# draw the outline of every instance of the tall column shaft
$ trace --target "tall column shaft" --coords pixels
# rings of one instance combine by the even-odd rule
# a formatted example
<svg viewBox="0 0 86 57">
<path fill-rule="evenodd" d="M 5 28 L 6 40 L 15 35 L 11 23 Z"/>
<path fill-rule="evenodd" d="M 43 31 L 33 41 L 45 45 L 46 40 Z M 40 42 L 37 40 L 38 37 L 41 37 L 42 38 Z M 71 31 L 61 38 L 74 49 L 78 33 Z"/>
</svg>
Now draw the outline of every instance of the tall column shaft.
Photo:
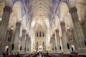
<svg viewBox="0 0 86 57">
<path fill-rule="evenodd" d="M 0 41 L 2 46 L 0 47 L 3 49 L 5 45 L 9 44 L 7 42 L 7 37 L 6 36 L 8 27 L 9 19 L 10 15 L 12 11 L 12 8 L 8 6 L 5 6 L 3 10 L 2 21 L 0 23 L 0 33 L 1 31 L 0 36 Z"/>
<path fill-rule="evenodd" d="M 71 50 L 72 52 L 72 47 L 73 49 L 72 45 L 75 47 L 73 51 L 74 53 L 76 48 L 76 43 L 74 35 L 74 32 L 72 28 L 68 29 L 67 29 L 68 41 L 69 47 Z"/>
<path fill-rule="evenodd" d="M 68 39 L 67 36 L 65 27 L 65 23 L 63 22 L 61 22 L 60 25 L 61 25 L 62 35 L 62 40 L 63 44 L 62 42 L 63 46 L 63 52 L 65 53 L 69 53 L 67 46 Z"/>
<path fill-rule="evenodd" d="M 29 53 L 31 52 L 31 40 L 28 34 L 26 34 L 26 42 L 25 40 L 26 44 L 26 52 Z"/>
<path fill-rule="evenodd" d="M 2 32 L 1 36 L 3 37 L 0 38 L 4 38 L 5 42 L 6 40 L 6 34 L 8 26 L 10 15 L 12 11 L 12 8 L 8 6 L 5 6 L 3 10 L 2 21 L 1 22 L 0 31 Z"/>
<path fill-rule="evenodd" d="M 77 43 L 77 47 L 84 47 L 83 40 L 84 36 L 82 30 L 79 20 L 76 7 L 72 7 L 74 8 L 70 8 L 69 11 L 72 17 L 73 22 L 74 26 L 74 29 L 77 41 L 80 41 L 78 42 Z"/>
<path fill-rule="evenodd" d="M 56 38 L 56 42 L 57 52 L 60 52 L 59 46 L 60 48 L 60 42 L 59 31 L 57 29 L 55 33 Z"/>
<path fill-rule="evenodd" d="M 21 42 L 22 52 L 26 52 L 26 31 L 24 29 L 22 32 L 22 37 Z"/>
<path fill-rule="evenodd" d="M 85 37 L 86 39 L 86 20 L 82 21 L 81 26 Z"/>
<path fill-rule="evenodd" d="M 51 46 L 53 46 L 53 50 L 55 53 L 57 49 L 56 48 L 56 42 L 55 35 L 54 33 L 52 37 L 53 39 L 53 43 L 52 41 L 53 45 Z"/>
<path fill-rule="evenodd" d="M 19 22 L 17 22 L 16 25 L 15 37 L 14 43 L 14 47 L 15 51 L 19 51 L 19 39 L 20 31 L 21 23 Z"/>
<path fill-rule="evenodd" d="M 72 17 L 73 22 L 74 26 L 74 34 L 77 46 L 78 52 L 80 51 L 81 52 L 85 51 L 80 49 L 83 49 L 85 47 L 84 40 L 84 35 L 80 24 L 78 16 L 76 7 L 72 7 L 74 8 L 69 8 L 69 11 Z"/>
</svg>

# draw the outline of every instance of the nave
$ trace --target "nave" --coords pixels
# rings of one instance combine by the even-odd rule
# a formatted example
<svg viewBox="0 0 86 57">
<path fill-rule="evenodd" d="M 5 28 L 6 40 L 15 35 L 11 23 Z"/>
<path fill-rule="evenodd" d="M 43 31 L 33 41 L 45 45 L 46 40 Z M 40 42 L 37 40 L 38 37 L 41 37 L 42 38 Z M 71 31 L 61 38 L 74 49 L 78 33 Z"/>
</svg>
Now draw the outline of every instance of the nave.
<svg viewBox="0 0 86 57">
<path fill-rule="evenodd" d="M 0 57 L 3 57 L 4 54 L 4 57 L 19 57 L 18 55 L 20 55 L 20 57 L 74 57 L 80 57 L 82 55 L 86 55 L 86 4 L 86 0 L 0 0 L 0 53 L 2 53 Z M 43 53 L 47 51 L 50 53 Z M 74 54 L 71 54 L 71 52 L 74 52 Z M 14 55 L 11 54 L 13 53 Z M 1 52 L 2 51 L 4 52 Z"/>
</svg>

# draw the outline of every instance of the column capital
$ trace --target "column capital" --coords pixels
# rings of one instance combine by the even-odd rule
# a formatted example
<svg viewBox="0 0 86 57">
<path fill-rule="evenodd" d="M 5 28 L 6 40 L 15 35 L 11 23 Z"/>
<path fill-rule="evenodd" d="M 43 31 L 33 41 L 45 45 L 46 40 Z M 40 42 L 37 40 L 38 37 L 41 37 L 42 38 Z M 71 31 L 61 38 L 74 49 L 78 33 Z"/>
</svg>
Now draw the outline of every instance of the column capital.
<svg viewBox="0 0 86 57">
<path fill-rule="evenodd" d="M 22 30 L 25 34 L 26 30 L 25 29 Z"/>
<path fill-rule="evenodd" d="M 54 37 L 55 37 L 55 33 L 51 36 Z"/>
<path fill-rule="evenodd" d="M 56 36 L 60 37 L 59 36 L 59 30 L 57 29 L 54 31 L 56 32 Z"/>
<path fill-rule="evenodd" d="M 54 31 L 59 32 L 59 30 L 57 29 Z"/>
<path fill-rule="evenodd" d="M 6 12 L 10 12 L 11 13 L 12 12 L 12 8 L 11 7 L 6 5 L 7 6 L 5 6 L 3 11 Z"/>
<path fill-rule="evenodd" d="M 77 12 L 77 8 L 75 7 L 71 7 L 73 8 L 69 8 L 69 12 L 72 13 Z"/>
<path fill-rule="evenodd" d="M 62 31 L 65 32 L 65 22 L 62 22 L 60 23 Z"/>
<path fill-rule="evenodd" d="M 61 25 L 65 26 L 65 22 L 60 22 Z"/>
<path fill-rule="evenodd" d="M 16 26 L 21 25 L 21 22 L 17 22 L 16 25 Z"/>
</svg>

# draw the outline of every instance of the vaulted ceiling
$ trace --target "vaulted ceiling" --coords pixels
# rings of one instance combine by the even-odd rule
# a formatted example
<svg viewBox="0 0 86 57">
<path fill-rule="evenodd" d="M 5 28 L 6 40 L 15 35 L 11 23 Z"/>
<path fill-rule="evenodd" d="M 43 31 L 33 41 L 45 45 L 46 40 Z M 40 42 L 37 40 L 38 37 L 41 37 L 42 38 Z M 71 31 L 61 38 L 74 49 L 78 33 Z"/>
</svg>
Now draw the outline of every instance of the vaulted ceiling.
<svg viewBox="0 0 86 57">
<path fill-rule="evenodd" d="M 45 17 L 49 17 L 50 18 L 51 17 L 52 18 L 55 12 L 54 12 L 55 11 L 55 5 L 58 5 L 54 3 L 57 1 L 57 4 L 59 0 L 50 0 L 50 2 L 48 0 L 45 1 L 45 0 L 28 0 L 28 1 L 30 1 L 28 2 L 29 4 L 26 5 L 28 6 L 29 12 L 31 14 L 31 16 L 34 16 L 33 20 L 36 17 L 38 19 L 38 17 L 42 16 L 42 18 L 41 19 L 45 18 Z M 79 18 L 80 20 L 84 20 L 86 15 L 86 0 L 70 0 L 70 3 L 71 1 L 76 1 L 76 6 L 78 10 L 78 15 L 79 15 Z M 10 2 L 10 5 L 12 5 L 12 1 L 14 1 L 15 2 L 15 0 L 0 0 L 0 16 L 2 16 L 3 13 L 3 9 L 6 3 Z M 20 0 L 24 2 L 25 1 L 26 4 L 27 0 Z M 30 9 L 32 5 L 32 9 Z M 53 4 L 54 6 L 51 5 Z M 62 1 L 65 1 L 65 0 Z M 30 11 L 30 10 L 32 10 Z M 17 0 L 18 1 L 18 0 Z M 48 1 L 48 2 L 47 2 Z M 30 2 L 30 3 L 29 2 Z M 51 4 L 50 4 L 51 3 Z M 30 7 L 29 6 L 30 6 Z M 53 10 L 52 9 L 53 9 Z M 53 14 L 53 15 L 52 15 Z"/>
</svg>

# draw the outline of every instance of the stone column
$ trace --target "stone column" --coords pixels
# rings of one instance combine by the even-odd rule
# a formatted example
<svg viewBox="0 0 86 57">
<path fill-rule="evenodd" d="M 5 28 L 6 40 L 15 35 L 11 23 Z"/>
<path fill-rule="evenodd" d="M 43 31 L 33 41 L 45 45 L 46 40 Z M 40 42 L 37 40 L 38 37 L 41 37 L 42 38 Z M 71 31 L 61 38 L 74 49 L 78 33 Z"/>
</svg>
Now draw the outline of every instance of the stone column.
<svg viewBox="0 0 86 57">
<path fill-rule="evenodd" d="M 7 33 L 8 26 L 10 15 L 12 11 L 12 8 L 9 6 L 5 6 L 4 10 L 3 11 L 2 19 L 2 23 L 4 31 L 3 32 Z M 6 38 L 6 34 L 4 34 L 5 39 L 4 37 L 5 40 Z"/>
<path fill-rule="evenodd" d="M 27 33 L 26 35 L 26 42 L 25 40 L 26 44 L 26 52 L 29 53 L 31 52 L 31 40 L 29 35 Z"/>
<path fill-rule="evenodd" d="M 79 52 L 83 52 L 85 50 L 83 50 L 85 46 L 84 41 L 84 37 L 81 26 L 79 20 L 76 7 L 71 7 L 73 8 L 69 8 L 69 11 L 72 17 L 73 22 L 74 26 L 74 34 L 77 46 L 77 51 Z"/>
<path fill-rule="evenodd" d="M 54 52 L 58 51 L 57 50 L 57 41 L 55 33 L 53 35 L 53 42 Z"/>
<path fill-rule="evenodd" d="M 7 35 L 6 33 L 7 42 L 9 43 L 7 43 L 9 47 L 9 51 L 12 51 L 12 45 L 14 42 L 13 43 L 14 39 L 14 32 L 12 28 L 11 28 L 7 30 Z"/>
<path fill-rule="evenodd" d="M 62 54 L 63 50 L 63 46 L 62 37 L 60 37 L 60 44 L 59 48 Z"/>
<path fill-rule="evenodd" d="M 22 36 L 21 40 L 22 52 L 26 52 L 26 30 L 22 30 Z"/>
<path fill-rule="evenodd" d="M 56 30 L 55 33 L 56 38 L 56 42 L 57 52 L 60 52 L 60 48 L 59 50 L 60 44 L 60 39 L 59 34 L 59 30 Z"/>
<path fill-rule="evenodd" d="M 52 48 L 52 52 L 56 52 L 56 40 L 55 42 L 56 38 L 55 40 L 55 34 L 53 34 L 50 41 Z"/>
<path fill-rule="evenodd" d="M 74 48 L 73 52 L 75 52 L 76 47 L 76 43 L 74 35 L 74 32 L 72 28 L 71 28 L 67 29 L 68 42 L 70 50 L 72 47 L 70 46 L 74 45 L 75 48 Z M 71 51 L 72 51 L 72 50 L 71 49 Z"/>
<path fill-rule="evenodd" d="M 7 41 L 7 37 L 6 37 L 8 26 L 10 15 L 12 11 L 12 8 L 10 6 L 6 5 L 3 10 L 2 21 L 0 23 L 1 23 L 0 26 L 0 33 L 1 31 L 0 36 L 0 42 L 2 42 L 2 45 L 7 45 L 8 44 Z M 4 46 L 3 47 L 1 46 L 3 50 Z"/>
<path fill-rule="evenodd" d="M 55 37 L 54 35 L 55 41 L 55 50 L 56 48 L 55 52 L 57 52 L 58 46 L 56 34 L 56 31 L 55 33 Z"/>
<path fill-rule="evenodd" d="M 15 52 L 18 52 L 19 48 L 19 39 L 20 31 L 21 23 L 19 22 L 16 23 L 16 28 L 15 35 L 14 46 Z"/>
<path fill-rule="evenodd" d="M 62 35 L 62 40 L 63 44 L 62 42 L 63 46 L 63 53 L 69 53 L 69 51 L 67 47 L 67 44 L 68 40 L 66 31 L 65 24 L 66 23 L 62 22 L 59 24 L 61 25 Z"/>
<path fill-rule="evenodd" d="M 81 22 L 81 26 L 85 37 L 86 39 L 86 18 L 85 20 Z"/>
</svg>

